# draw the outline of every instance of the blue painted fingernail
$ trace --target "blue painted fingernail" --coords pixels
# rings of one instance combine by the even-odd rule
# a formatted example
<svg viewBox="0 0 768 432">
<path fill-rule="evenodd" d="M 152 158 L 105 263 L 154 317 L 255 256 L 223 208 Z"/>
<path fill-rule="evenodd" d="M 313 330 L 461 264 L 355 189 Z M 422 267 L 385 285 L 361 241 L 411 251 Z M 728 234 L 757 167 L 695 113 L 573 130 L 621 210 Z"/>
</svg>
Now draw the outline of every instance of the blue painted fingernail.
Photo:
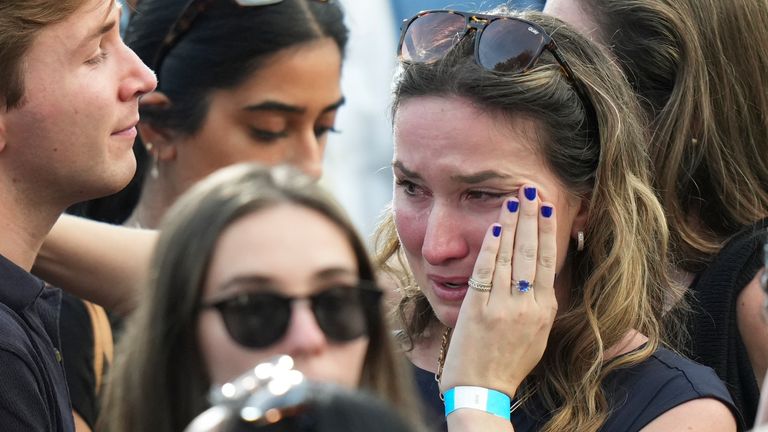
<svg viewBox="0 0 768 432">
<path fill-rule="evenodd" d="M 503 228 L 499 225 L 494 225 L 492 229 L 492 233 L 494 237 L 499 237 L 501 233 L 502 229 Z"/>
<path fill-rule="evenodd" d="M 541 213 L 544 218 L 549 218 L 552 216 L 553 212 L 553 207 L 549 206 L 542 206 L 541 209 Z"/>
<path fill-rule="evenodd" d="M 518 211 L 519 206 L 519 202 L 516 200 L 508 200 L 507 203 L 507 208 L 509 212 L 514 213 Z"/>
<path fill-rule="evenodd" d="M 527 187 L 525 188 L 524 189 L 524 194 L 526 198 L 530 201 L 536 200 L 536 196 L 537 192 L 535 187 Z"/>
</svg>

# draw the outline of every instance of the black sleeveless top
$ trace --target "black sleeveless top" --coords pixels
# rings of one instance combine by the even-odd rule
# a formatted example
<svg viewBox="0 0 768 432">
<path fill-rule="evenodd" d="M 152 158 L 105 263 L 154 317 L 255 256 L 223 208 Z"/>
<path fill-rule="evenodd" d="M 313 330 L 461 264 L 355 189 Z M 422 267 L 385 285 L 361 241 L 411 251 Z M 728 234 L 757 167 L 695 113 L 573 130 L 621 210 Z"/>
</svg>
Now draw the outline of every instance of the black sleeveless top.
<svg viewBox="0 0 768 432">
<path fill-rule="evenodd" d="M 629 432 L 638 431 L 667 411 L 683 403 L 700 398 L 714 398 L 724 403 L 738 416 L 736 409 L 726 388 L 711 368 L 705 367 L 664 348 L 660 348 L 644 362 L 634 366 L 614 371 L 605 381 L 604 386 L 608 400 L 612 407 L 612 411 L 601 431 L 606 432 Z M 439 397 L 438 386 L 433 373 L 414 367 L 414 372 L 420 395 L 426 410 L 425 417 L 431 431 L 448 431 L 444 416 L 444 406 Z M 530 432 L 539 430 L 550 417 L 539 401 L 535 396 L 524 405 L 512 413 L 511 419 L 516 432 Z"/>
<path fill-rule="evenodd" d="M 757 380 L 754 375 L 751 362 L 739 331 L 736 310 L 738 298 L 744 288 L 754 277 L 762 265 L 762 249 L 766 239 L 767 218 L 743 229 L 735 235 L 724 245 L 705 270 L 698 274 L 688 290 L 689 301 L 693 309 L 693 316 L 689 319 L 688 330 L 691 336 L 688 351 L 692 359 L 713 369 L 726 384 L 747 425 L 753 425 L 760 396 Z"/>
</svg>

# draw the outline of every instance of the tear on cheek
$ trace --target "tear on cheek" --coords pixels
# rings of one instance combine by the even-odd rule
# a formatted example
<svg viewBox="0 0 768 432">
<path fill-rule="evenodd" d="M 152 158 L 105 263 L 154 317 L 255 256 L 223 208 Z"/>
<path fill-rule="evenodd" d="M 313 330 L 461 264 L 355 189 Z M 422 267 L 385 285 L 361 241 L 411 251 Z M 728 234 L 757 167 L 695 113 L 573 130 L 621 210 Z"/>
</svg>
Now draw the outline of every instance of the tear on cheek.
<svg viewBox="0 0 768 432">
<path fill-rule="evenodd" d="M 426 228 L 423 220 L 407 212 L 400 211 L 395 213 L 393 216 L 394 227 L 403 247 L 411 249 L 421 244 L 423 240 Z"/>
</svg>

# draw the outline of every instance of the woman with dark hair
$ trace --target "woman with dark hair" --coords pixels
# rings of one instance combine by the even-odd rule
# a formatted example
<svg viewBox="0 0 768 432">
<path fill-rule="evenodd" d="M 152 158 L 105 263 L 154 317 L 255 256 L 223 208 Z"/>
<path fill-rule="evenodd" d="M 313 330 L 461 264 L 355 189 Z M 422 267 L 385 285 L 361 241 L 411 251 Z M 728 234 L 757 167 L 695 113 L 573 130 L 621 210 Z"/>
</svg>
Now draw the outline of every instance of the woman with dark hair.
<svg viewBox="0 0 768 432">
<path fill-rule="evenodd" d="M 109 381 L 101 418 L 107 431 L 179 431 L 208 406 L 206 396 L 211 385 L 222 385 L 277 354 L 291 355 L 297 369 L 309 379 L 353 389 L 360 387 L 394 404 L 407 419 L 414 410 L 408 377 L 396 352 L 381 306 L 381 291 L 376 288 L 374 270 L 363 242 L 336 203 L 310 178 L 287 166 L 270 169 L 251 164 L 241 164 L 218 171 L 189 190 L 168 212 L 153 258 L 145 294 L 128 322 Z"/>
<path fill-rule="evenodd" d="M 320 176 L 323 151 L 328 133 L 333 131 L 336 111 L 343 102 L 340 87 L 341 62 L 348 37 L 342 14 L 337 2 L 325 0 L 248 1 L 244 0 L 141 0 L 125 33 L 126 43 L 155 71 L 161 83 L 156 91 L 144 97 L 140 107 L 139 139 L 134 148 L 138 163 L 137 173 L 129 187 L 117 195 L 88 203 L 81 212 L 92 219 L 147 228 L 156 227 L 164 212 L 190 185 L 216 169 L 229 164 L 251 160 L 267 164 L 290 163 L 316 178 Z"/>
<path fill-rule="evenodd" d="M 752 424 L 768 362 L 768 330 L 760 318 L 761 291 L 757 273 L 768 220 L 768 96 L 768 4 L 763 0 L 548 0 L 545 12 L 559 16 L 593 39 L 609 47 L 624 70 L 650 120 L 650 151 L 654 166 L 654 186 L 668 218 L 672 243 L 670 253 L 678 282 L 688 288 L 687 297 L 693 312 L 687 315 L 689 342 L 680 347 L 692 358 L 711 367 L 725 381 L 748 426 Z"/>
</svg>

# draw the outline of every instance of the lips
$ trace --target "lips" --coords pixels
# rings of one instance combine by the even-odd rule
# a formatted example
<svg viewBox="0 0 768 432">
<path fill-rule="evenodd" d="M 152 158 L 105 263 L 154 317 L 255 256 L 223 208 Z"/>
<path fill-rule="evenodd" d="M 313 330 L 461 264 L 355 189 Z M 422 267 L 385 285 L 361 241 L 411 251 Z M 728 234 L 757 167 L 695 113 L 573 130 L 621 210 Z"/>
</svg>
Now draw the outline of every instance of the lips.
<svg viewBox="0 0 768 432">
<path fill-rule="evenodd" d="M 112 133 L 112 135 L 124 136 L 129 135 L 134 135 L 135 137 L 136 131 L 136 125 L 138 124 L 138 120 L 137 120 L 127 125 L 127 126 Z"/>
<path fill-rule="evenodd" d="M 461 302 L 466 294 L 468 287 L 467 282 L 469 278 L 462 276 L 457 277 L 453 276 L 449 277 L 434 275 L 427 275 L 432 290 L 439 299 L 448 302 Z"/>
</svg>

